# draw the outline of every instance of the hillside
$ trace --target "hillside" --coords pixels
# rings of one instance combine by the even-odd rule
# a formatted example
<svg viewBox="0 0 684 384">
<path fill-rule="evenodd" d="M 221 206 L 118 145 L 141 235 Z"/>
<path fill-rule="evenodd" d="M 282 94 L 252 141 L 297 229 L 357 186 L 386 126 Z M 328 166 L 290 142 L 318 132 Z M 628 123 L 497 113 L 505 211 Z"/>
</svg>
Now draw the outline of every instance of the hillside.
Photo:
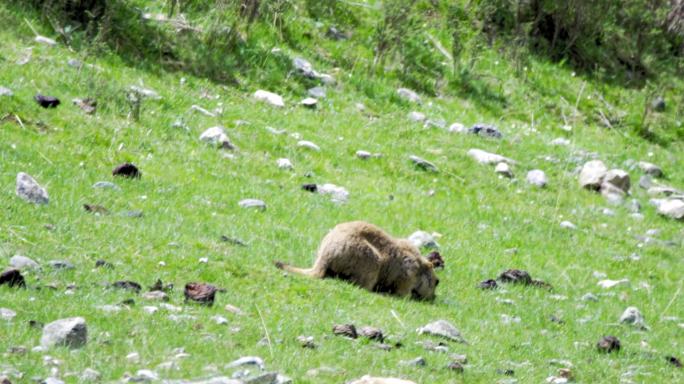
<svg viewBox="0 0 684 384">
<path fill-rule="evenodd" d="M 111 1 L 121 7 L 94 32 L 85 24 L 67 32 L 59 17 L 14 0 L 0 3 L 0 38 L 0 193 L 3 201 L 0 228 L 0 269 L 9 268 L 22 254 L 40 265 L 22 268 L 26 289 L 0 284 L 0 375 L 11 382 L 164 381 L 232 377 L 254 383 L 263 372 L 277 372 L 297 383 L 348 383 L 365 375 L 399 377 L 419 383 L 538 383 L 568 367 L 576 382 L 667 383 L 684 382 L 684 371 L 673 363 L 684 358 L 683 222 L 660 215 L 650 199 L 668 199 L 684 190 L 684 131 L 681 126 L 684 87 L 677 62 L 662 61 L 658 75 L 631 83 L 608 69 L 591 72 L 573 62 L 510 48 L 508 39 L 494 39 L 489 45 L 470 24 L 458 29 L 463 43 L 462 56 L 453 58 L 447 13 L 420 1 L 407 19 L 403 46 L 375 64 L 376 29 L 383 7 L 375 1 L 339 2 L 335 12 L 317 14 L 310 1 L 263 1 L 260 17 L 247 26 L 229 18 L 232 2 L 190 3 L 168 18 L 166 1 Z M 275 260 L 309 267 L 323 236 L 337 224 L 357 219 L 374 223 L 399 238 L 420 230 L 433 234 L 445 261 L 435 302 L 421 302 L 372 293 L 335 279 L 316 280 L 284 273 L 273 266 Z M 607 198 L 578 184 L 578 171 L 589 160 L 601 160 L 610 169 L 624 169 L 632 179 L 628 196 Z M 41 347 L 42 325 L 69 317 L 84 317 L 89 338 L 82 348 Z M 477 285 L 515 267 L 551 285 L 553 289 L 499 282 L 499 290 L 482 290 Z M 28 173 L 48 192 L 48 204 L 32 204 L 16 195 L 18 173 Z M 336 324 L 379 327 L 388 338 L 387 343 L 336 336 L 331 331 Z M 458 343 L 416 333 L 416 329 L 441 318 L 455 325 L 468 343 Z M 184 285 L 199 281 L 221 288 L 212 307 L 184 301 Z M 479 164 L 468 152 L 474 148 L 508 157 L 513 178 L 497 174 L 494 165 Z M 640 160 L 658 165 L 665 174 L 650 181 L 676 190 L 647 190 Z M 606 334 L 620 339 L 620 352 L 599 353 L 595 344 Z M 199 140 L 210 127 L 222 127 L 231 146 Z M 619 323 L 627 307 L 638 307 L 647 327 Z M 129 161 L 140 169 L 140 178 L 113 177 L 112 169 Z M 167 303 L 146 294 L 157 280 L 170 285 Z M 301 186 L 335 184 L 349 194 L 310 193 Z M 254 365 L 232 367 L 229 363 L 247 355 L 264 359 L 264 371 Z M 283 96 L 282 108 L 255 98 L 258 89 Z M 42 108 L 33 98 L 38 94 L 57 97 L 62 102 L 55 108 Z M 543 188 L 527 181 L 529 171 L 542 170 L 548 180 Z M 466 131 L 481 124 L 495 127 L 501 138 Z M 112 287 L 119 280 L 139 283 L 143 291 Z M 95 112 L 71 102 L 75 98 L 96 100 Z M 299 104 L 317 86 L 315 109 Z M 266 209 L 240 206 L 244 199 L 261 199 Z M 399 88 L 415 89 L 419 102 L 402 98 Z M 312 337 L 316 348 L 303 348 L 298 336 Z M 415 165 L 411 155 L 429 161 L 436 169 Z M 309 62 L 316 74 L 296 67 Z M 379 155 L 361 159 L 358 150 Z M 292 167 L 279 166 L 278 159 L 288 159 Z M 456 360 L 464 372 L 447 367 Z M 652 103 L 661 96 L 665 109 Z M 421 356 L 426 365 L 411 363 Z"/>
</svg>

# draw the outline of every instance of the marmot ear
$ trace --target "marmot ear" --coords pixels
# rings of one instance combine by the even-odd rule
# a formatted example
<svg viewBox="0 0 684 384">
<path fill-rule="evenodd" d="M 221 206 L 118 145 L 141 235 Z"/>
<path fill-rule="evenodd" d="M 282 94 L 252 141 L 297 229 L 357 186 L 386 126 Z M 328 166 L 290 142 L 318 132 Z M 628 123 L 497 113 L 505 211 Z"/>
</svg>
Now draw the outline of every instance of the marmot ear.
<svg viewBox="0 0 684 384">
<path fill-rule="evenodd" d="M 438 251 L 433 251 L 426 257 L 427 261 L 434 267 L 432 268 L 439 268 L 443 269 L 445 265 L 444 260 Z"/>
</svg>

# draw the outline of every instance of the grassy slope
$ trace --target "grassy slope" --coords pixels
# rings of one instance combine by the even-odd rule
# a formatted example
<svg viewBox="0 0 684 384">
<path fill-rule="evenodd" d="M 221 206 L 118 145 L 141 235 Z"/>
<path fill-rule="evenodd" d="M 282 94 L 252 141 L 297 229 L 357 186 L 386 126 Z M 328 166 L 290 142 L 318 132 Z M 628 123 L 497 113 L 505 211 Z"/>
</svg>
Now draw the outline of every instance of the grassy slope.
<svg viewBox="0 0 684 384">
<path fill-rule="evenodd" d="M 265 357 L 268 367 L 296 378 L 296 382 L 339 383 L 366 373 L 407 377 L 418 382 L 491 382 L 502 377 L 495 370 L 513 368 L 520 382 L 539 382 L 557 370 L 548 364 L 549 359 L 570 359 L 580 382 L 615 382 L 624 372 L 634 372 L 634 381 L 678 382 L 684 375 L 665 363 L 663 354 L 683 355 L 682 329 L 663 316 L 683 316 L 681 247 L 638 246 L 633 236 L 658 227 L 663 239 L 682 239 L 682 225 L 657 217 L 641 190 L 633 191 L 644 207 L 644 221 L 633 221 L 624 207 L 617 207 L 614 218 L 601 214 L 602 197 L 579 189 L 573 176 L 575 149 L 595 152 L 611 166 L 622 166 L 626 159 L 648 159 L 663 166 L 674 186 L 684 186 L 680 143 L 666 149 L 598 127 L 577 123 L 569 135 L 561 131 L 558 109 L 547 109 L 549 102 L 560 105 L 584 86 L 583 99 L 600 91 L 612 101 L 639 99 L 635 92 L 586 83 L 563 68 L 531 59 L 526 76 L 514 77 L 504 59 L 485 51 L 477 70 L 497 76 L 511 106 L 503 116 L 468 99 L 443 97 L 413 108 L 388 99 L 396 84 L 378 84 L 378 100 L 365 98 L 343 76 L 317 112 L 296 107 L 301 94 L 286 94 L 287 108 L 280 110 L 253 101 L 248 94 L 189 77 L 183 86 L 179 74 L 154 74 L 126 67 L 115 57 L 84 58 L 98 69 L 75 70 L 64 63 L 76 53 L 34 44 L 30 30 L 4 6 L 0 6 L 0 21 L 17 27 L 0 31 L 0 84 L 15 90 L 15 97 L 1 99 L 0 116 L 12 111 L 24 119 L 24 125 L 0 122 L 0 179 L 3 207 L 0 237 L 2 260 L 24 253 L 44 264 L 43 272 L 28 273 L 30 290 L 0 289 L 0 304 L 19 313 L 13 321 L 1 323 L 0 354 L 13 345 L 35 346 L 41 332 L 26 326 L 29 319 L 45 322 L 68 316 L 86 316 L 91 336 L 87 348 L 73 352 L 58 348 L 48 354 L 62 361 L 61 375 L 94 367 L 109 381 L 171 359 L 173 348 L 182 347 L 192 356 L 179 362 L 179 371 L 160 372 L 163 378 L 191 378 L 209 375 L 203 367 L 214 364 L 222 373 L 224 364 L 242 355 Z M 311 262 L 319 239 L 339 221 L 366 219 L 401 237 L 419 229 L 439 232 L 447 265 L 434 305 L 370 294 L 341 282 L 285 277 L 270 264 L 276 258 L 304 266 Z M 99 284 L 125 278 L 151 285 L 157 277 L 181 287 L 187 281 L 207 281 L 226 288 L 213 308 L 185 306 L 183 312 L 197 316 L 195 320 L 173 323 L 164 311 L 148 316 L 139 297 L 135 306 L 114 315 L 101 312 L 95 306 L 120 302 L 134 295 L 102 288 Z M 462 377 L 445 370 L 449 355 L 423 351 L 414 330 L 428 321 L 444 317 L 457 325 L 471 344 L 450 346 L 451 352 L 468 354 L 469 363 Z M 503 142 L 452 134 L 408 122 L 405 115 L 414 108 L 451 122 L 496 121 L 507 136 Z M 553 284 L 563 301 L 544 291 L 511 287 L 499 292 L 480 292 L 474 285 L 510 267 L 517 267 Z M 403 339 L 404 348 L 385 353 L 364 342 L 331 337 L 333 323 L 375 325 Z M 472 146 L 494 151 L 518 160 L 516 183 L 495 177 L 492 169 L 474 164 L 465 154 Z M 14 178 L 20 170 L 30 173 L 49 190 L 51 203 L 43 207 L 28 205 L 14 196 Z M 145 102 L 141 123 L 127 121 L 123 91 L 128 85 L 141 83 L 160 92 L 164 100 Z M 225 125 L 239 150 L 233 161 L 196 140 L 201 131 L 216 124 Z M 117 163 L 133 160 L 144 172 L 140 181 L 115 180 L 122 192 L 91 189 L 96 180 L 111 180 L 110 171 Z M 338 207 L 323 197 L 302 192 L 300 184 L 331 182 L 349 188 L 350 203 Z M 22 356 L 2 354 L 2 365 L 12 365 L 30 377 L 49 375 L 39 352 Z M 610 279 L 629 278 L 633 285 L 612 290 L 596 304 L 578 301 L 585 292 L 601 293 L 591 272 L 604 271 Z M 653 330 L 647 333 L 612 325 L 628 305 L 639 306 Z M 593 344 L 603 334 L 614 334 L 624 342 L 620 355 L 598 356 Z M 288 129 L 321 146 L 320 154 L 297 149 L 293 137 L 269 135 L 266 126 Z M 94 117 L 85 116 L 68 101 L 83 96 L 97 96 L 101 108 Z M 65 104 L 56 110 L 42 110 L 30 100 L 37 91 L 59 96 Z M 545 169 L 551 185 L 542 191 L 523 183 L 527 169 Z M 413 153 L 435 162 L 442 172 L 435 175 L 416 170 L 406 158 Z M 243 198 L 260 198 L 269 205 L 265 213 L 240 209 L 236 202 Z M 221 102 L 225 111 L 218 119 L 187 112 L 193 103 L 211 109 Z M 103 204 L 114 214 L 96 217 L 82 211 L 83 203 Z M 46 262 L 65 258 L 78 266 L 74 271 L 51 271 Z M 306 371 L 323 365 L 341 368 L 340 374 L 306 377 Z M 362 162 L 352 156 L 358 148 L 383 153 L 383 158 Z M 294 338 L 311 334 L 321 346 L 316 350 L 303 350 Z M 401 367 L 397 362 L 421 355 L 428 360 L 427 368 Z M 289 157 L 295 165 L 295 172 L 280 171 L 274 164 L 277 157 Z M 234 247 L 220 241 L 222 233 L 245 240 L 249 247 Z M 564 134 L 572 140 L 572 147 L 549 147 L 548 141 Z M 33 59 L 23 67 L 14 64 L 27 47 L 33 47 Z M 248 316 L 234 316 L 222 309 L 228 302 L 244 309 Z M 364 102 L 378 117 L 372 119 L 354 108 L 354 102 Z M 578 232 L 563 231 L 557 224 L 566 219 L 579 225 Z M 97 258 L 115 263 L 114 270 L 93 269 Z M 217 314 L 229 317 L 230 327 L 215 325 L 209 318 Z M 170 127 L 178 117 L 185 117 L 191 132 Z M 142 209 L 144 218 L 120 217 L 120 211 Z M 501 314 L 520 316 L 520 324 L 503 325 Z M 642 256 L 641 261 L 614 261 L 635 251 Z M 221 96 L 218 101 L 198 99 L 203 90 Z M 139 363 L 128 362 L 124 357 L 135 350 L 142 356 Z M 80 287 L 72 297 L 63 293 L 71 282 Z M 182 306 L 182 293 L 177 289 L 170 302 Z M 567 321 L 561 326 L 548 320 L 553 313 Z M 268 334 L 272 347 L 256 344 Z M 497 302 L 496 297 L 513 299 L 513 306 Z M 36 288 L 49 283 L 57 284 L 58 290 Z M 514 256 L 504 251 L 515 246 L 520 251 Z M 560 160 L 556 163 L 543 160 L 546 154 Z M 208 256 L 208 265 L 197 261 Z"/>
</svg>

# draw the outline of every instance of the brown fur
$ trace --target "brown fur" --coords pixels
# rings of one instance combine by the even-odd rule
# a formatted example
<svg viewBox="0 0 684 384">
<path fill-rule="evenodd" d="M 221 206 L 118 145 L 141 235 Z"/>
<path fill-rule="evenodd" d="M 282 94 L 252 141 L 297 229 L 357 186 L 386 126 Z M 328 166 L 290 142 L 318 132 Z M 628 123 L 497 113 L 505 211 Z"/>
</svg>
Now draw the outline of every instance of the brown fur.
<svg viewBox="0 0 684 384">
<path fill-rule="evenodd" d="M 323 238 L 313 267 L 307 269 L 291 266 L 278 261 L 274 264 L 279 268 L 291 272 L 317 278 L 333 277 L 349 281 L 370 291 L 382 292 L 402 296 L 410 295 L 415 299 L 433 300 L 435 296 L 435 287 L 439 281 L 434 272 L 433 264 L 421 256 L 419 250 L 407 240 L 394 238 L 376 226 L 365 222 L 358 221 L 339 224 Z"/>
</svg>

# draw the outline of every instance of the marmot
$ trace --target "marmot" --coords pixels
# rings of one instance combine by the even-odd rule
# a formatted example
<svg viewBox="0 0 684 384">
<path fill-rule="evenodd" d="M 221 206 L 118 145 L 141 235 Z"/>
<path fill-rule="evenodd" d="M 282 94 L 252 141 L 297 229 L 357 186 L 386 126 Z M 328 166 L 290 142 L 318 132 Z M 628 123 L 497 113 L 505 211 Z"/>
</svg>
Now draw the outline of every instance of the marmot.
<svg viewBox="0 0 684 384">
<path fill-rule="evenodd" d="M 279 268 L 287 271 L 317 278 L 338 278 L 349 281 L 370 291 L 380 292 L 403 296 L 410 295 L 414 299 L 433 300 L 435 296 L 435 289 L 439 281 L 434 271 L 433 263 L 422 257 L 418 249 L 407 240 L 394 238 L 373 224 L 360 221 L 339 224 L 323 238 L 313 267 L 308 269 L 298 268 L 278 261 L 274 264 Z"/>
</svg>

